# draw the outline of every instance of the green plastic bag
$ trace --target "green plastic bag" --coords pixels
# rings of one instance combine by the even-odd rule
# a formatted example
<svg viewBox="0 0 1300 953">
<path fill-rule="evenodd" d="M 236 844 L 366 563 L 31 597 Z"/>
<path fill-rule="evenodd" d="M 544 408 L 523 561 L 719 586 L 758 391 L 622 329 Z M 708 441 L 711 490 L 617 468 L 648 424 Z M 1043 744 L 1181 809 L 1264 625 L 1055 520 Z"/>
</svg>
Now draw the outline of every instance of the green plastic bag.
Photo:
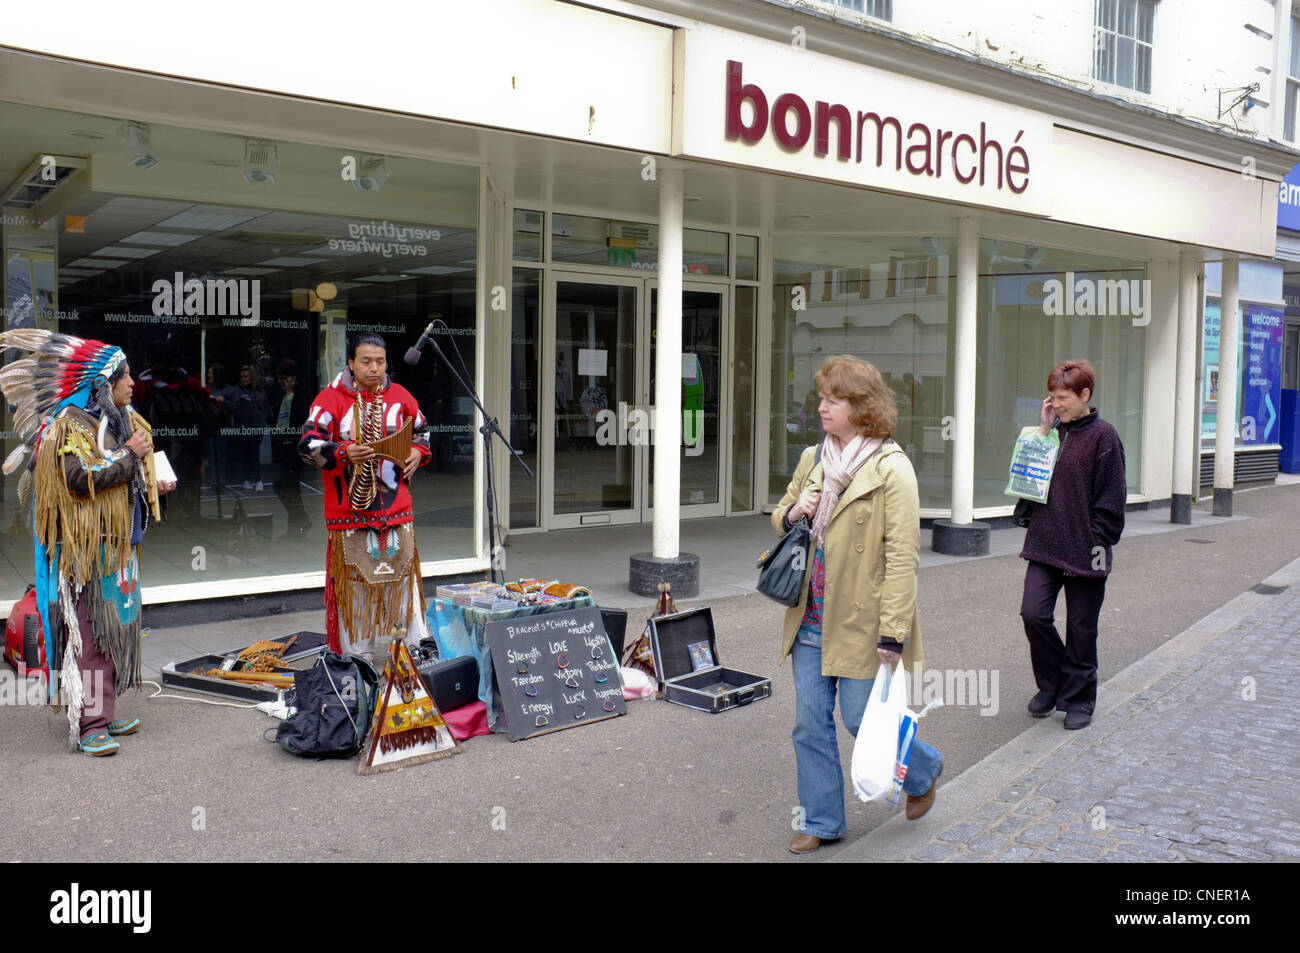
<svg viewBox="0 0 1300 953">
<path fill-rule="evenodd" d="M 1029 426 L 1022 429 L 1016 443 L 1010 467 L 1010 477 L 1005 494 L 1040 503 L 1046 504 L 1051 480 L 1060 445 L 1059 437 L 1053 428 L 1044 437 L 1036 426 Z"/>
</svg>

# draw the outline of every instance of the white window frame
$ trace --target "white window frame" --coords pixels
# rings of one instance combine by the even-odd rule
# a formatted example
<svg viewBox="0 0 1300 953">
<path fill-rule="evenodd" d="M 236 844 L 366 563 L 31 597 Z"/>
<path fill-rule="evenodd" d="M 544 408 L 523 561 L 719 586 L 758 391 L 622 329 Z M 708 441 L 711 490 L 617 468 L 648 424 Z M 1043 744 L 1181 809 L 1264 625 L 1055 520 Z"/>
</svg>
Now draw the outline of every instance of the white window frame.
<svg viewBox="0 0 1300 953">
<path fill-rule="evenodd" d="M 892 10 L 893 0 L 822 0 L 829 5 L 844 8 L 861 14 L 867 17 L 892 23 Z"/>
<path fill-rule="evenodd" d="M 913 259 L 900 259 L 897 263 L 895 269 L 895 297 L 926 295 L 928 291 L 929 281 L 929 258 L 915 258 Z M 919 265 L 919 273 L 914 267 Z"/>
<path fill-rule="evenodd" d="M 1300 97 L 1300 17 L 1293 15 L 1289 17 L 1290 25 L 1289 37 L 1290 42 L 1287 71 L 1285 82 L 1284 137 L 1288 142 L 1297 142 L 1296 125 L 1297 101 Z"/>
<path fill-rule="evenodd" d="M 1149 95 L 1151 91 L 1154 56 L 1154 24 L 1158 0 L 1094 0 L 1093 59 L 1092 72 L 1095 79 L 1105 84 Z M 1121 82 L 1119 76 L 1120 46 L 1126 43 L 1132 45 L 1132 85 Z M 1146 48 L 1148 69 L 1145 88 L 1141 83 L 1138 55 L 1142 48 Z M 1149 11 L 1150 37 L 1143 38 L 1139 33 L 1144 8 Z M 1132 25 L 1132 32 L 1121 32 L 1121 22 L 1127 15 Z"/>
</svg>

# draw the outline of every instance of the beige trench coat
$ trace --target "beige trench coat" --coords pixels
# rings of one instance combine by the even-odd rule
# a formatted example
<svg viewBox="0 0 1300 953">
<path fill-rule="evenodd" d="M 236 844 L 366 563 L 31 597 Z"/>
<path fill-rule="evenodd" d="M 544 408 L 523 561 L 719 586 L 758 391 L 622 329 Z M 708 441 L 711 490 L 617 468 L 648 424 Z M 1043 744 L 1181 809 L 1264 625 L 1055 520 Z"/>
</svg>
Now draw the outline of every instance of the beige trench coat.
<svg viewBox="0 0 1300 953">
<path fill-rule="evenodd" d="M 892 440 L 886 440 L 878 453 L 865 462 L 844 491 L 828 525 L 824 544 L 825 580 L 822 637 L 822 674 L 827 677 L 874 678 L 880 665 L 876 649 L 881 636 L 903 642 L 903 662 L 908 672 L 923 668 L 921 635 L 916 608 L 920 542 L 919 497 L 914 469 L 904 451 Z M 822 464 L 814 465 L 816 446 L 805 449 L 784 496 L 771 516 L 777 535 L 783 535 L 783 515 L 797 500 L 805 485 L 821 489 Z M 789 655 L 806 608 L 809 582 L 805 579 L 799 603 L 785 612 L 781 661 Z"/>
</svg>

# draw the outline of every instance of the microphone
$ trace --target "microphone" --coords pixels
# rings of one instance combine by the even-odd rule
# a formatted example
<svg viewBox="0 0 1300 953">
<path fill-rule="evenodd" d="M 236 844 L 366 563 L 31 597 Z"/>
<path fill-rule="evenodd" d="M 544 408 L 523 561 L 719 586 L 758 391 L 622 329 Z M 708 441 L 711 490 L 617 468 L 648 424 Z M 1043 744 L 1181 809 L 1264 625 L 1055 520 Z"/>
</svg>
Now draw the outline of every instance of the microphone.
<svg viewBox="0 0 1300 953">
<path fill-rule="evenodd" d="M 419 363 L 421 356 L 421 349 L 429 338 L 431 336 L 435 322 L 431 321 L 424 330 L 413 347 L 409 348 L 406 353 L 404 359 L 407 364 L 411 366 L 415 366 Z"/>
</svg>

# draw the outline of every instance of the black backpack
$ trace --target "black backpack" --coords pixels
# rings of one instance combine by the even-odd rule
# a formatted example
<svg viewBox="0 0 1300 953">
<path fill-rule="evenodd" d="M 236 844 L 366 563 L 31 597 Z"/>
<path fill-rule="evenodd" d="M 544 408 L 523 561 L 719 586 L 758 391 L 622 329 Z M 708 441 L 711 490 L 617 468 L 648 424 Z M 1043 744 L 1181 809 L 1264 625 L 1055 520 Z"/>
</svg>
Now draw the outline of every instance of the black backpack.
<svg viewBox="0 0 1300 953">
<path fill-rule="evenodd" d="M 378 690 L 378 675 L 372 666 L 357 656 L 342 655 L 326 651 L 309 671 L 295 673 L 296 712 L 277 726 L 275 739 L 284 749 L 295 755 L 319 758 L 338 758 L 354 756 L 360 751 L 366 739 Z"/>
</svg>

